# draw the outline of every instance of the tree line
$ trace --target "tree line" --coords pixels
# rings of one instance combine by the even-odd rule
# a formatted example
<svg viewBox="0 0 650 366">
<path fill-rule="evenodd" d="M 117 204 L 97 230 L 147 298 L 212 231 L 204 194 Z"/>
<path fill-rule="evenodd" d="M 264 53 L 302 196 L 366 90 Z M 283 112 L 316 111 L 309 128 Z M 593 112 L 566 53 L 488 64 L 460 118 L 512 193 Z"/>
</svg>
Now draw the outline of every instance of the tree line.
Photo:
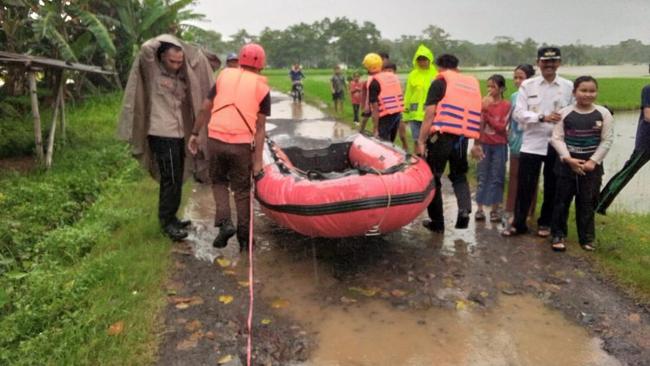
<svg viewBox="0 0 650 366">
<path fill-rule="evenodd" d="M 358 68 L 364 55 L 372 51 L 388 51 L 392 60 L 402 67 L 410 68 L 412 56 L 419 44 L 423 43 L 432 49 L 435 54 L 452 53 L 458 56 L 463 66 L 512 65 L 533 60 L 540 43 L 530 38 L 519 41 L 507 36 L 496 37 L 493 42 L 482 44 L 453 39 L 444 29 L 431 24 L 418 35 L 403 35 L 395 40 L 384 39 L 374 23 L 367 21 L 360 22 L 343 17 L 290 25 L 283 29 L 264 28 L 257 36 L 243 29 L 230 36 L 230 40 L 225 41 L 221 33 L 196 26 L 206 16 L 193 11 L 194 0 L 4 0 L 0 6 L 0 49 L 101 66 L 117 71 L 118 79 L 124 82 L 141 43 L 150 38 L 163 33 L 169 33 L 202 46 L 220 55 L 237 51 L 245 42 L 256 41 L 266 48 L 269 67 L 285 68 L 296 62 L 306 67 L 325 68 L 341 63 Z M 615 45 L 595 46 L 578 44 L 561 45 L 565 64 L 595 64 L 650 63 L 650 46 L 633 38 Z M 104 77 L 77 73 L 70 76 L 74 79 L 76 95 L 81 95 L 83 89 L 94 90 L 99 86 L 115 87 L 115 82 Z M 4 84 L 1 95 L 21 95 L 25 85 L 21 72 L 4 67 L 0 71 Z M 55 77 L 46 72 L 45 83 L 56 85 Z"/>
<path fill-rule="evenodd" d="M 411 68 L 413 55 L 419 44 L 425 44 L 433 50 L 434 54 L 451 53 L 457 55 L 464 66 L 512 66 L 525 62 L 534 62 L 537 48 L 550 44 L 537 42 L 531 38 L 518 41 L 508 36 L 497 36 L 492 43 L 477 43 L 454 39 L 443 29 L 435 25 L 429 25 L 418 35 L 402 35 L 399 39 L 391 40 L 382 38 L 380 32 L 372 22 L 359 23 L 344 17 L 331 20 L 327 18 L 310 24 L 300 23 L 281 30 L 266 28 L 256 36 L 242 30 L 233 35 L 230 42 L 224 42 L 224 46 L 229 46 L 234 49 L 245 41 L 259 41 L 269 53 L 269 64 L 274 67 L 287 67 L 291 64 L 297 62 L 309 67 L 329 67 L 339 62 L 358 67 L 364 54 L 371 51 L 381 51 L 388 52 L 392 60 L 402 67 Z M 561 45 L 564 63 L 574 65 L 613 65 L 627 63 L 650 63 L 650 44 L 646 44 L 636 39 L 629 39 L 614 45 L 596 46 L 579 43 Z"/>
</svg>

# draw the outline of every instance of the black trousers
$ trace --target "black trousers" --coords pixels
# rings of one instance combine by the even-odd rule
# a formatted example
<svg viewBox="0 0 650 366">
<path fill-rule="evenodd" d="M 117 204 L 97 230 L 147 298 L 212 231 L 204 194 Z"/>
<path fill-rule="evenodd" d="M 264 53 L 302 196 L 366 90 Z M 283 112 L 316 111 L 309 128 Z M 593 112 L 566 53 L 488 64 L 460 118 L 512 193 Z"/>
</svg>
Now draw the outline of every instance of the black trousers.
<svg viewBox="0 0 650 366">
<path fill-rule="evenodd" d="M 172 138 L 153 136 L 149 135 L 148 140 L 151 151 L 160 172 L 159 206 L 158 211 L 159 221 L 163 227 L 175 220 L 181 201 L 185 153 L 184 139 L 180 138 Z"/>
<path fill-rule="evenodd" d="M 543 202 L 540 216 L 538 220 L 538 226 L 543 226 L 548 227 L 551 225 L 556 187 L 556 176 L 554 171 L 554 167 L 557 156 L 555 149 L 549 143 L 546 156 L 520 152 L 517 194 L 515 204 L 513 226 L 520 234 L 529 231 L 526 222 L 533 198 L 537 189 L 537 184 L 542 164 L 544 165 L 543 170 L 544 183 L 543 190 Z"/>
<path fill-rule="evenodd" d="M 557 185 L 551 229 L 552 236 L 564 238 L 567 237 L 568 231 L 567 224 L 570 206 L 575 196 L 575 212 L 578 235 L 580 244 L 593 244 L 595 237 L 595 220 L 594 222 L 595 209 L 602 180 L 602 175 L 601 171 L 592 171 L 583 176 L 571 175 L 572 176 L 562 175 L 557 177 Z"/>
<path fill-rule="evenodd" d="M 358 104 L 352 104 L 353 110 L 354 119 L 352 120 L 355 122 L 359 122 L 359 113 L 360 105 Z"/>
<path fill-rule="evenodd" d="M 596 211 L 602 214 L 605 214 L 607 209 L 614 200 L 618 194 L 634 176 L 650 159 L 650 149 L 644 150 L 634 150 L 631 156 L 622 169 L 611 178 L 601 192 Z"/>
<path fill-rule="evenodd" d="M 442 133 L 437 135 L 435 142 L 427 141 L 427 155 L 426 160 L 434 175 L 436 192 L 432 201 L 427 208 L 428 214 L 434 224 L 443 225 L 444 223 L 443 205 L 441 187 L 441 179 L 448 162 L 450 169 L 449 178 L 452 183 L 458 206 L 459 211 L 471 212 L 471 196 L 468 182 L 466 176 L 468 169 L 467 153 L 468 145 L 468 139 L 460 136 Z"/>
</svg>

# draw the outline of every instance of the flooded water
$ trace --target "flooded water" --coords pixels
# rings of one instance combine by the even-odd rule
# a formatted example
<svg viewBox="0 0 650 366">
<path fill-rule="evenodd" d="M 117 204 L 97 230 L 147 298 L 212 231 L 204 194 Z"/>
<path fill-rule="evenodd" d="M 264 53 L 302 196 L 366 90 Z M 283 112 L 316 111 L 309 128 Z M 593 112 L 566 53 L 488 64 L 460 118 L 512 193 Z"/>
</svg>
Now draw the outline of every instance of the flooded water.
<svg viewBox="0 0 650 366">
<path fill-rule="evenodd" d="M 634 146 L 639 115 L 639 111 L 627 111 L 625 112 L 618 112 L 614 115 L 615 125 L 615 137 L 614 142 L 604 162 L 605 174 L 603 178 L 603 187 L 609 179 L 621 169 L 632 153 Z M 650 181 L 650 165 L 645 165 L 626 186 L 617 197 L 610 207 L 609 212 L 617 212 L 624 211 L 638 213 L 649 213 L 650 192 L 647 188 L 646 184 Z"/>
<path fill-rule="evenodd" d="M 469 301 L 463 289 L 441 288 L 435 291 L 441 296 L 458 292 L 456 306 L 451 308 L 433 306 L 424 309 L 391 302 L 391 294 L 382 289 L 349 287 L 351 283 L 376 270 L 381 261 L 387 262 L 386 251 L 411 251 L 426 262 L 442 256 L 453 260 L 478 263 L 484 259 L 474 255 L 479 233 L 492 226 L 488 223 L 478 228 L 473 223 L 468 230 L 448 229 L 440 245 L 432 245 L 432 234 L 421 228 L 421 217 L 398 232 L 373 240 L 366 239 L 324 240 L 307 238 L 278 227 L 256 208 L 255 219 L 257 247 L 255 254 L 256 287 L 262 295 L 255 300 L 268 303 L 279 315 L 295 320 L 314 337 L 316 345 L 310 359 L 300 366 L 417 365 L 621 365 L 618 361 L 601 349 L 601 341 L 589 335 L 587 331 L 564 318 L 561 313 L 548 309 L 539 299 L 528 296 L 499 296 L 494 307 L 481 307 Z M 212 225 L 214 206 L 210 187 L 196 185 L 186 209 L 185 217 L 192 220 L 195 228 L 190 237 L 196 257 L 209 261 L 221 256 L 232 260 L 238 281 L 246 280 L 247 259 L 240 257 L 234 237 L 226 249 L 214 249 L 211 244 L 216 232 Z M 297 134 L 327 139 L 350 133 L 350 129 L 325 119 L 305 105 L 299 110 L 292 107 L 288 98 L 274 96 L 274 120 L 269 121 L 269 133 L 278 136 Z M 454 213 L 455 199 L 445 195 L 445 208 Z M 366 296 L 341 296 L 341 291 L 362 291 Z M 301 121 L 290 120 L 295 115 L 301 115 Z M 391 280 L 389 272 L 384 280 Z M 447 220 L 455 218 L 453 213 Z"/>
</svg>

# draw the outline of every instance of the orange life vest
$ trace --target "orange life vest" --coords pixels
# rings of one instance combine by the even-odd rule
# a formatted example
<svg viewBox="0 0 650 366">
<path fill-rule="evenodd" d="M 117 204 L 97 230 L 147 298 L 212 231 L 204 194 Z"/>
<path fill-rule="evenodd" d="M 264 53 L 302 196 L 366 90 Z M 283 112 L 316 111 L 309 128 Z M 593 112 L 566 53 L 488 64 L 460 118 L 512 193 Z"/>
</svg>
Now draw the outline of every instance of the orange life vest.
<svg viewBox="0 0 650 366">
<path fill-rule="evenodd" d="M 380 89 L 380 93 L 378 97 L 378 101 L 379 117 L 383 117 L 383 116 L 402 112 L 404 108 L 404 99 L 401 85 L 398 77 L 394 73 L 385 71 L 376 74 L 370 77 L 368 86 L 373 79 L 379 83 Z"/>
<path fill-rule="evenodd" d="M 438 77 L 444 79 L 446 83 L 446 88 L 445 95 L 436 106 L 436 110 L 434 120 L 430 131 L 432 134 L 438 131 L 463 136 L 474 139 L 479 138 L 480 132 L 480 126 L 481 110 L 482 104 L 479 83 L 475 77 L 461 74 L 455 71 L 447 70 L 439 74 Z"/>
<path fill-rule="evenodd" d="M 266 78 L 255 73 L 239 68 L 226 68 L 219 73 L 216 82 L 217 93 L 214 99 L 211 117 L 208 127 L 208 137 L 229 143 L 252 143 L 256 130 L 256 122 L 260 104 L 269 92 Z"/>
</svg>

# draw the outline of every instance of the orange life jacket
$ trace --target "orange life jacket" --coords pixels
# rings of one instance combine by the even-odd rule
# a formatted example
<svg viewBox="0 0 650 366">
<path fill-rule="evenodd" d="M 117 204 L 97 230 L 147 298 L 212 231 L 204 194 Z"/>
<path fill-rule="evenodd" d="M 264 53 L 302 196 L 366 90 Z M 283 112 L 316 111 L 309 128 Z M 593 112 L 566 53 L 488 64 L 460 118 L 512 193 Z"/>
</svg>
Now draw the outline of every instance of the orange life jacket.
<svg viewBox="0 0 650 366">
<path fill-rule="evenodd" d="M 474 139 L 479 138 L 480 132 L 480 126 L 481 110 L 482 104 L 479 83 L 475 77 L 461 74 L 455 71 L 447 70 L 439 74 L 438 77 L 444 79 L 446 83 L 446 88 L 445 95 L 436 106 L 436 110 L 434 120 L 430 131 L 432 134 L 438 131 L 463 136 Z"/>
<path fill-rule="evenodd" d="M 369 78 L 369 83 L 374 79 L 379 83 L 380 89 L 378 100 L 379 117 L 383 117 L 383 116 L 402 112 L 404 108 L 404 99 L 401 85 L 398 77 L 394 73 L 386 71 L 375 74 Z"/>
<path fill-rule="evenodd" d="M 256 122 L 260 104 L 269 92 L 266 78 L 255 73 L 239 68 L 226 68 L 219 73 L 216 82 L 217 93 L 214 99 L 211 117 L 208 127 L 208 137 L 229 143 L 252 143 L 256 130 Z"/>
</svg>

